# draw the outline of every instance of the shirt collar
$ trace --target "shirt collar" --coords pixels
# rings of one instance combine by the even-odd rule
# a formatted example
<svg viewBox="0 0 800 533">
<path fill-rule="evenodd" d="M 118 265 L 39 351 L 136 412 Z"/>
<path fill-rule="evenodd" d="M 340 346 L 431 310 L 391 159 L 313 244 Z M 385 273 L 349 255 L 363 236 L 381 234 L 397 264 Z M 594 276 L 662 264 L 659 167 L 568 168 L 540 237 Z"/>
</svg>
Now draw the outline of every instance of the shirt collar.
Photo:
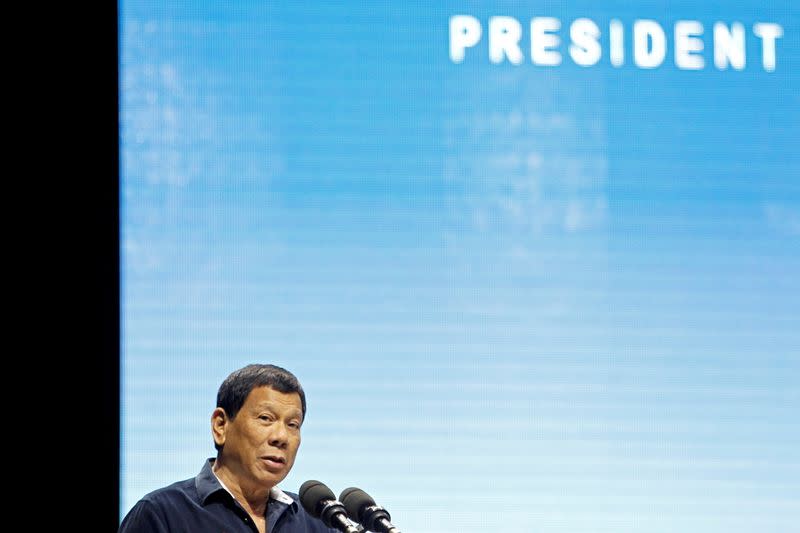
<svg viewBox="0 0 800 533">
<path fill-rule="evenodd" d="M 202 469 L 195 479 L 195 483 L 198 495 L 202 503 L 205 503 L 209 497 L 221 491 L 224 493 L 229 493 L 222 485 L 212 470 L 212 466 L 214 462 L 215 458 L 209 458 L 204 464 Z"/>
<path fill-rule="evenodd" d="M 292 505 L 296 502 L 294 499 L 277 487 L 273 487 L 270 491 L 270 499 L 288 505 Z"/>
<path fill-rule="evenodd" d="M 201 502 L 205 503 L 208 498 L 217 493 L 222 492 L 228 494 L 233 498 L 233 496 L 225 486 L 221 482 L 214 473 L 212 469 L 215 459 L 210 457 L 205 462 L 201 471 L 195 479 L 196 488 Z M 269 499 L 281 503 L 288 506 L 293 506 L 297 503 L 292 497 L 277 487 L 270 489 Z"/>
</svg>

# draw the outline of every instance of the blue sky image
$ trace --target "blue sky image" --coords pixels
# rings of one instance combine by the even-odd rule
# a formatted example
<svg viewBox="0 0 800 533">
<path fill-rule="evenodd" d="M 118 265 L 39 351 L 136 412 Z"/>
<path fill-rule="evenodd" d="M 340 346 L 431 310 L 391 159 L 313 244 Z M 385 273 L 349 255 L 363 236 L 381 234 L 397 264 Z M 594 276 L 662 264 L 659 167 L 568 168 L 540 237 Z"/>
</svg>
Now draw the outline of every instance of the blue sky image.
<svg viewBox="0 0 800 533">
<path fill-rule="evenodd" d="M 800 519 L 800 12 L 796 2 L 587 1 L 462 2 L 120 2 L 120 101 L 122 308 L 121 517 L 147 492 L 197 474 L 206 458 L 215 454 L 209 426 L 217 389 L 228 373 L 251 362 L 275 363 L 295 372 L 307 392 L 308 412 L 297 462 L 281 488 L 294 492 L 307 479 L 320 479 L 335 491 L 358 485 L 389 510 L 402 531 L 433 533 L 486 531 L 558 533 L 795 532 Z M 643 66 L 658 53 L 659 38 L 636 21 L 650 21 L 664 31 L 665 55 L 656 67 Z M 459 62 L 450 55 L 453 45 L 464 53 Z"/>
</svg>

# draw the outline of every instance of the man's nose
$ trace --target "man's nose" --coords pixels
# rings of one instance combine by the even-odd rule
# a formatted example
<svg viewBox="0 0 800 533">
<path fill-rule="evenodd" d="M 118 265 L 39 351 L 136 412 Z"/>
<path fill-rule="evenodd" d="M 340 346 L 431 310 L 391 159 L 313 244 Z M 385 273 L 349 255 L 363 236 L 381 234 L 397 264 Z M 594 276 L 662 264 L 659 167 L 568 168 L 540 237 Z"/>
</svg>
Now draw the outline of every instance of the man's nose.
<svg viewBox="0 0 800 533">
<path fill-rule="evenodd" d="M 288 431 L 284 423 L 278 422 L 272 425 L 272 430 L 269 437 L 269 441 L 270 445 L 280 448 L 285 448 L 288 443 Z"/>
</svg>

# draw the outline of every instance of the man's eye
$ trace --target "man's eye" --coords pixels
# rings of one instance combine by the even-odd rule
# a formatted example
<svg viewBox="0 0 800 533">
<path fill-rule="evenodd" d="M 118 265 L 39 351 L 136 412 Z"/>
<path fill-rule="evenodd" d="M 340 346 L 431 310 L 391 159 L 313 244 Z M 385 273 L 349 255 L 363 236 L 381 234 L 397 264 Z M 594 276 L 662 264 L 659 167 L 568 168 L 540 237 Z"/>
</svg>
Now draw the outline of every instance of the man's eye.
<svg viewBox="0 0 800 533">
<path fill-rule="evenodd" d="M 269 416 L 265 415 L 262 415 L 258 417 L 262 420 L 267 421 L 271 420 Z"/>
</svg>

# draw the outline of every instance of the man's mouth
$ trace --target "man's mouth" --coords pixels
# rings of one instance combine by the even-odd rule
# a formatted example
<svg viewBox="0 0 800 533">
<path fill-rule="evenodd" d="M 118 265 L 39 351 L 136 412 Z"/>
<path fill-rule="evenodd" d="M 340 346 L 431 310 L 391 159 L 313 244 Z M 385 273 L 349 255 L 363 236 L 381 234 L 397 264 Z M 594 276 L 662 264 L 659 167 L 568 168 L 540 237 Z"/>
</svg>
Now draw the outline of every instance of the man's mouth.
<svg viewBox="0 0 800 533">
<path fill-rule="evenodd" d="M 262 459 L 268 462 L 282 465 L 286 463 L 286 462 L 285 458 L 278 456 L 270 455 L 268 456 L 263 456 Z"/>
</svg>

